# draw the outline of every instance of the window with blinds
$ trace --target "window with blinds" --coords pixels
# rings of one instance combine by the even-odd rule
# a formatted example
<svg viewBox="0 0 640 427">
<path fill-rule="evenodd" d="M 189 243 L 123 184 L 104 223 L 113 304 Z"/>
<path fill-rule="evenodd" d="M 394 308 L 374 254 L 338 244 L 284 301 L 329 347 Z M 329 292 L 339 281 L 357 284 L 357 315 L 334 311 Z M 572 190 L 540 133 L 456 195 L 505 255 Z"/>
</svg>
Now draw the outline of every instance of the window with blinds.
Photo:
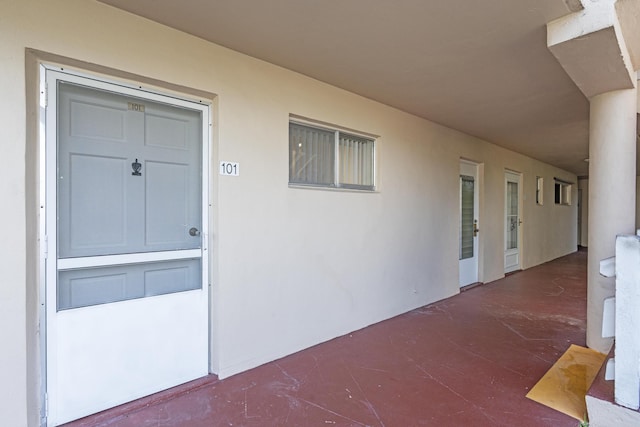
<svg viewBox="0 0 640 427">
<path fill-rule="evenodd" d="M 322 128 L 290 121 L 289 128 L 289 184 L 301 185 L 369 190 L 375 190 L 374 174 L 375 143 L 373 139 L 347 133 L 337 130 Z"/>
</svg>

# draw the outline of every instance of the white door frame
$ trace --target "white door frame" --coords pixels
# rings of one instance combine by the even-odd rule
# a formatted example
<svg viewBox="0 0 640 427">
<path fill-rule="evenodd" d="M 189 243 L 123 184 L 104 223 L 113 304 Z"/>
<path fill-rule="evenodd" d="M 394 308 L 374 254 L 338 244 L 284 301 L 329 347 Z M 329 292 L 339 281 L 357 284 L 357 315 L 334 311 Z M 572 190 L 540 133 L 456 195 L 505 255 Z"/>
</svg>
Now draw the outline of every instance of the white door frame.
<svg viewBox="0 0 640 427">
<path fill-rule="evenodd" d="M 209 238 L 209 220 L 210 216 L 209 185 L 211 174 L 209 149 L 212 143 L 211 126 L 211 103 L 181 95 L 161 92 L 154 88 L 147 88 L 138 83 L 130 83 L 95 75 L 79 70 L 72 70 L 49 64 L 41 63 L 39 67 L 39 77 L 40 83 L 38 144 L 39 180 L 39 228 L 38 232 L 39 244 L 39 311 L 38 316 L 39 332 L 41 383 L 41 402 L 40 413 L 42 425 L 46 425 L 48 408 L 47 359 L 47 348 L 48 330 L 47 317 L 48 295 L 47 283 L 55 283 L 57 237 L 56 232 L 56 217 L 55 184 L 51 186 L 50 182 L 56 182 L 56 168 L 47 168 L 47 164 L 55 160 L 55 149 L 50 149 L 51 144 L 57 144 L 56 134 L 51 132 L 57 126 L 47 126 L 47 105 L 55 105 L 56 97 L 49 94 L 56 92 L 47 88 L 47 73 L 55 73 L 65 75 L 71 80 L 88 81 L 93 88 L 113 90 L 116 86 L 119 93 L 141 97 L 158 102 L 200 110 L 202 114 L 202 170 L 201 255 L 202 289 L 208 315 L 206 320 L 207 340 L 206 352 L 207 370 L 211 369 L 210 305 L 209 282 L 209 268 L 210 256 L 208 248 Z M 55 200 L 47 202 L 48 197 Z M 54 186 L 53 195 L 50 188 Z M 137 256 L 144 258 L 143 254 Z"/>
<path fill-rule="evenodd" d="M 522 238 L 522 227 L 523 193 L 523 177 L 521 173 L 506 169 L 504 176 L 504 217 L 503 226 L 504 240 L 503 238 L 505 258 L 504 267 L 505 273 L 521 270 L 522 268 L 523 245 Z M 517 263 L 508 268 L 506 260 L 507 256 L 507 239 L 508 237 L 506 232 L 507 220 L 507 192 L 509 179 L 511 178 L 511 182 L 517 182 L 518 186 L 518 220 L 516 225 L 517 229 L 517 250 L 516 254 L 517 258 Z"/>
</svg>

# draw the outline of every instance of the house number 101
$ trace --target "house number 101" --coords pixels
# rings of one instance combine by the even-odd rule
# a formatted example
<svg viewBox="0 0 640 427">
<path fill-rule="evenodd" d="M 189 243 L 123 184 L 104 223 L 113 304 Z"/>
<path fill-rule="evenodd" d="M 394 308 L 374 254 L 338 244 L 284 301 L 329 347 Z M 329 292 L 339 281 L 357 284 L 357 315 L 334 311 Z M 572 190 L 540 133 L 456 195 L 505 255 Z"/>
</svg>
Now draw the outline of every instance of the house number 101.
<svg viewBox="0 0 640 427">
<path fill-rule="evenodd" d="M 235 162 L 229 162 L 221 161 L 220 164 L 220 175 L 235 176 L 239 176 L 239 163 Z"/>
</svg>

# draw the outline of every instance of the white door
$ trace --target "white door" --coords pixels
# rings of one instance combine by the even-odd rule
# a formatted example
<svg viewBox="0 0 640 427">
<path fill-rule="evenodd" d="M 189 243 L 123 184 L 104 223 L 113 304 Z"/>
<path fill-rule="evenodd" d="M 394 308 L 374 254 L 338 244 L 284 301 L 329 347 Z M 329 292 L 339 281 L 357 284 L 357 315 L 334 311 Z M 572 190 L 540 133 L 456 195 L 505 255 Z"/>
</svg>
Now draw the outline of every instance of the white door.
<svg viewBox="0 0 640 427">
<path fill-rule="evenodd" d="M 207 175 L 208 107 L 201 105 L 51 70 L 46 70 L 46 155 L 46 389 L 48 404 L 47 425 L 55 426 L 206 375 L 208 371 L 208 301 L 206 241 L 207 227 Z"/>
<path fill-rule="evenodd" d="M 521 196 L 520 175 L 506 171 L 505 176 L 505 273 L 521 269 L 521 233 L 520 231 L 522 222 L 520 217 L 521 207 Z"/>
<path fill-rule="evenodd" d="M 478 235 L 479 229 L 478 214 L 479 210 L 478 195 L 478 169 L 477 165 L 469 162 L 460 161 L 459 202 L 459 213 L 460 217 L 459 228 L 459 285 L 462 287 L 478 282 Z"/>
</svg>

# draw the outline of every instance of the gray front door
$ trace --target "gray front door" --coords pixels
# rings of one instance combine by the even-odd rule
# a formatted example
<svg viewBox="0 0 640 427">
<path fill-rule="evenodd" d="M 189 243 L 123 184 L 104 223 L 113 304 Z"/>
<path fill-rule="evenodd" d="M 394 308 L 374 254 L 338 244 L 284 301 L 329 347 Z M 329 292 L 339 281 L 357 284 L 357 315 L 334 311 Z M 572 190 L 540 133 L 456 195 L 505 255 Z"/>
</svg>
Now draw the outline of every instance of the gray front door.
<svg viewBox="0 0 640 427">
<path fill-rule="evenodd" d="M 47 71 L 50 104 L 47 108 L 47 236 L 51 247 L 47 261 L 47 391 L 49 398 L 49 425 L 57 425 L 205 375 L 208 369 L 208 305 L 206 279 L 206 224 L 202 221 L 206 216 L 206 165 L 203 161 L 207 107 L 71 75 Z"/>
</svg>

